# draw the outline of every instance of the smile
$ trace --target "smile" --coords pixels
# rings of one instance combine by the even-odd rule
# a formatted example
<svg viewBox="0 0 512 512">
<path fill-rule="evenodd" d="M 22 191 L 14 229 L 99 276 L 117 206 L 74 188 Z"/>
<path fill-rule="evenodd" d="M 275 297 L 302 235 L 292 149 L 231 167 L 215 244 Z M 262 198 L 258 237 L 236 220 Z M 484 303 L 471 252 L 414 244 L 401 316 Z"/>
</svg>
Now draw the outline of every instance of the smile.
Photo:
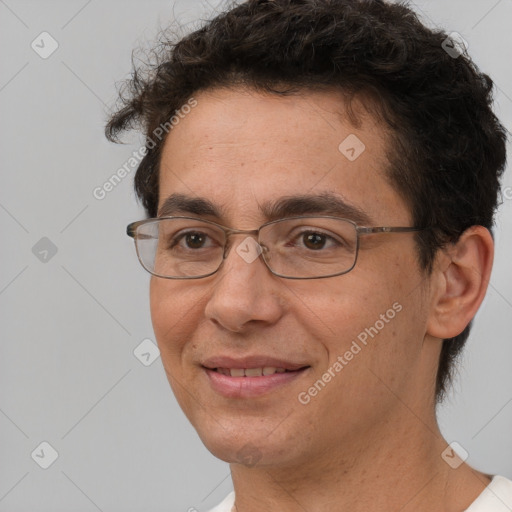
<svg viewBox="0 0 512 512">
<path fill-rule="evenodd" d="M 270 375 L 277 373 L 283 373 L 292 370 L 288 370 L 284 368 L 268 367 L 261 367 L 259 368 L 215 368 L 214 370 L 224 375 L 235 377 L 256 377 Z"/>
<path fill-rule="evenodd" d="M 310 367 L 306 366 L 295 370 L 291 370 L 279 367 L 234 368 L 226 368 L 224 367 L 212 368 L 203 367 L 208 379 L 210 385 L 213 391 L 227 398 L 250 398 L 265 395 L 282 389 L 307 372 Z"/>
</svg>

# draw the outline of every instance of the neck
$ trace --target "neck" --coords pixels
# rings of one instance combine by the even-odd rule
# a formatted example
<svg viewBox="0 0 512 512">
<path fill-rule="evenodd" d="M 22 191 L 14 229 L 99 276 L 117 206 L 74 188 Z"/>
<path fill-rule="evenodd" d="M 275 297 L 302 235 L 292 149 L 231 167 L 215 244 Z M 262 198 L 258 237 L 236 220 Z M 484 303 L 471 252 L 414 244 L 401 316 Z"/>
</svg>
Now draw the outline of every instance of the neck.
<svg viewBox="0 0 512 512">
<path fill-rule="evenodd" d="M 434 510 L 455 511 L 465 510 L 491 481 L 487 476 L 464 464 L 455 469 L 449 466 L 441 456 L 448 444 L 440 434 L 434 411 L 428 419 L 421 419 L 408 408 L 403 406 L 401 417 L 396 421 L 373 426 L 374 432 L 359 432 L 357 437 L 313 455 L 308 453 L 307 458 L 278 465 L 248 467 L 238 464 L 230 464 L 236 497 L 234 511 L 239 512 L 274 511 L 284 512 L 302 510 L 310 512 L 380 512 L 384 510 L 398 510 L 402 512 L 425 512 Z"/>
</svg>

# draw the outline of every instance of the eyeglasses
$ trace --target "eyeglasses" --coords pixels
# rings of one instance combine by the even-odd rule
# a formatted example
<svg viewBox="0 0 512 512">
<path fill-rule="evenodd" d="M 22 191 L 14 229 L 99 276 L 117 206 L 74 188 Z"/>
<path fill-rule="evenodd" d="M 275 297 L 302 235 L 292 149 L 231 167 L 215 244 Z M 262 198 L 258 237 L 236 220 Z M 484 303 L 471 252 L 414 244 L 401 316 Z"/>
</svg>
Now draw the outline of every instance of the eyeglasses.
<svg viewBox="0 0 512 512">
<path fill-rule="evenodd" d="M 296 216 L 268 222 L 256 230 L 241 230 L 228 228 L 212 221 L 189 217 L 162 217 L 133 222 L 127 226 L 127 234 L 134 239 L 138 258 L 143 267 L 154 276 L 171 279 L 195 279 L 209 276 L 218 271 L 227 256 L 230 236 L 234 234 L 248 234 L 257 235 L 257 243 L 252 239 L 245 239 L 237 248 L 237 253 L 248 262 L 254 261 L 260 255 L 268 268 L 275 276 L 291 279 L 312 279 L 332 277 L 344 274 L 353 269 L 357 259 L 360 235 L 380 233 L 401 233 L 421 231 L 420 227 L 361 227 L 351 220 L 329 216 Z"/>
</svg>

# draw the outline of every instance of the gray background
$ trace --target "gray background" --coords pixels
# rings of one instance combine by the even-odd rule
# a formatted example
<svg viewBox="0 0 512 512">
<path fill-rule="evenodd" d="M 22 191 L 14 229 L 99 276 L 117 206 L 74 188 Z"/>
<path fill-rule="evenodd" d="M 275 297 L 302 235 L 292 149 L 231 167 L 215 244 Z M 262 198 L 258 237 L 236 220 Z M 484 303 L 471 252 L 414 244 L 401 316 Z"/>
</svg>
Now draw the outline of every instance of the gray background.
<svg viewBox="0 0 512 512">
<path fill-rule="evenodd" d="M 204 447 L 178 407 L 169 386 L 159 358 L 146 367 L 133 352 L 145 338 L 154 341 L 148 307 L 148 276 L 138 264 L 131 239 L 124 234 L 127 223 L 144 217 L 132 191 L 133 171 L 101 201 L 92 195 L 139 147 L 137 134 L 131 135 L 131 145 L 111 145 L 102 136 L 107 109 L 117 99 L 114 83 L 129 75 L 131 49 L 145 44 L 174 17 L 184 22 L 206 17 L 216 8 L 197 1 L 0 0 L 0 38 L 2 51 L 0 88 L 1 158 L 0 217 L 2 253 L 0 272 L 0 310 L 2 330 L 0 364 L 0 511 L 184 511 L 194 507 L 202 512 L 222 499 L 231 488 L 228 465 L 214 458 Z M 496 233 L 497 251 L 489 292 L 477 316 L 453 393 L 440 410 L 441 429 L 449 442 L 458 441 L 469 453 L 469 463 L 481 470 L 512 477 L 512 347 L 511 341 L 512 295 L 510 260 L 512 253 L 512 176 L 509 168 L 504 181 L 507 193 L 498 215 Z M 463 35 L 477 64 L 495 80 L 497 86 L 496 109 L 507 130 L 512 131 L 511 0 L 473 1 L 417 0 L 414 4 L 429 25 L 436 24 Z M 30 45 L 45 30 L 60 44 L 54 54 L 43 60 Z M 51 456 L 48 448 L 38 446 L 46 440 L 59 454 L 48 470 L 38 466 Z M 45 39 L 44 50 L 51 48 L 49 39 Z"/>
</svg>

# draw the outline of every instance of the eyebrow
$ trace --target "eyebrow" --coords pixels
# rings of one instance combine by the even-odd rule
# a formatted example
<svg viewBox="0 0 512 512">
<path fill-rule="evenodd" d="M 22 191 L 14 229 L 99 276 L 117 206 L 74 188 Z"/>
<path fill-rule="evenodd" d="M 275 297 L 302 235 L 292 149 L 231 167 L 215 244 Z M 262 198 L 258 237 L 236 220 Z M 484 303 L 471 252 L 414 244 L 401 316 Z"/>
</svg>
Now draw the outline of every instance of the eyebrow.
<svg viewBox="0 0 512 512">
<path fill-rule="evenodd" d="M 347 202 L 339 196 L 328 191 L 315 194 L 306 194 L 286 196 L 276 199 L 267 201 L 262 204 L 258 203 L 259 209 L 268 222 L 288 217 L 310 214 L 330 215 L 349 219 L 361 226 L 370 226 L 373 222 L 371 217 L 364 211 L 358 207 Z M 224 219 L 223 213 L 226 209 L 216 205 L 206 198 L 189 196 L 184 194 L 175 193 L 167 197 L 158 211 L 158 217 L 173 216 L 179 214 L 190 214 L 200 216 L 210 216 L 220 220 Z"/>
</svg>

